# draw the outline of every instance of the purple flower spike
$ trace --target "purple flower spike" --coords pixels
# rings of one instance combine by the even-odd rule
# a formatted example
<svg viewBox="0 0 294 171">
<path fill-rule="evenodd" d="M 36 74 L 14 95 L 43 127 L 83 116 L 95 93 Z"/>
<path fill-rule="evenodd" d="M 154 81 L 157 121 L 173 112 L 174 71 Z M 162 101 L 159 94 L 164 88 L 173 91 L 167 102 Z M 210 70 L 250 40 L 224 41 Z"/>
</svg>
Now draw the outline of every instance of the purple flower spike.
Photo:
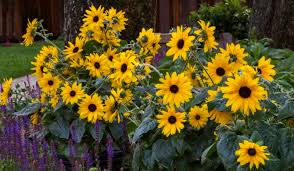
<svg viewBox="0 0 294 171">
<path fill-rule="evenodd" d="M 108 170 L 112 170 L 113 153 L 113 141 L 110 135 L 108 135 L 107 138 L 107 154 L 108 164 L 107 166 Z"/>
</svg>

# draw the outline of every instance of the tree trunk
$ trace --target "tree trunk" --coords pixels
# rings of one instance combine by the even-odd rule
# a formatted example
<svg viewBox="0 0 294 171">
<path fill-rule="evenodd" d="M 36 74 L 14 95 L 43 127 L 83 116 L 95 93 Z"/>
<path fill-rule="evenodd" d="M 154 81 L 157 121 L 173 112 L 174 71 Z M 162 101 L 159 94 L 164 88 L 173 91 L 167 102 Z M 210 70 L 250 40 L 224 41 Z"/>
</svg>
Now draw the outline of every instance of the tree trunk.
<svg viewBox="0 0 294 171">
<path fill-rule="evenodd" d="M 156 9 L 154 4 L 155 0 L 146 0 L 148 1 L 140 0 L 119 0 L 121 1 L 115 0 L 82 0 L 84 1 L 78 0 L 64 0 L 64 14 L 65 20 L 64 26 L 65 38 L 65 42 L 74 40 L 75 36 L 77 36 L 79 32 L 79 29 L 82 24 L 82 19 L 84 15 L 85 10 L 89 8 L 89 6 L 93 4 L 97 7 L 101 5 L 107 9 L 113 7 L 118 10 L 122 10 L 126 12 L 125 15 L 128 19 L 126 30 L 122 32 L 122 38 L 129 40 L 136 38 L 143 27 L 152 28 L 156 19 L 155 12 Z"/>
<path fill-rule="evenodd" d="M 272 46 L 278 48 L 289 48 L 293 50 L 294 48 L 294 1 L 292 0 L 253 0 L 251 1 L 253 12 L 250 24 L 251 28 L 255 28 L 258 37 L 260 38 L 267 37 L 273 40 Z"/>
</svg>

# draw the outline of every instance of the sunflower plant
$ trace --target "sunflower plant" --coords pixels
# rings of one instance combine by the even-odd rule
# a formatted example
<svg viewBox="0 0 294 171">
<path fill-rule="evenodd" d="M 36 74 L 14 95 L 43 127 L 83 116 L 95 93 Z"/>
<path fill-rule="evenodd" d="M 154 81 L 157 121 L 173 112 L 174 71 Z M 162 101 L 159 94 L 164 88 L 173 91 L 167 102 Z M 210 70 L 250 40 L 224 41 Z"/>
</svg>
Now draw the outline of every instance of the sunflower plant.
<svg viewBox="0 0 294 171">
<path fill-rule="evenodd" d="M 172 29 L 170 41 L 166 44 L 168 48 L 166 55 L 159 61 L 156 56 L 161 46 L 160 41 L 161 37 L 151 29 L 143 28 L 136 41 L 127 42 L 120 39 L 120 32 L 125 29 L 127 20 L 122 11 L 91 6 L 86 12 L 80 32 L 76 39 L 66 45 L 64 49 L 60 49 L 51 42 L 46 31 L 38 20 L 35 29 L 28 29 L 26 35 L 25 44 L 30 44 L 36 36 L 41 36 L 52 45 L 43 47 L 32 63 L 34 72 L 41 90 L 40 97 L 30 102 L 26 107 L 14 113 L 16 115 L 28 115 L 34 118 L 39 118 L 39 122 L 33 123 L 43 125 L 44 129 L 36 134 L 49 140 L 59 142 L 59 153 L 68 154 L 68 143 L 73 142 L 78 148 L 87 143 L 95 158 L 96 164 L 100 162 L 99 156 L 110 149 L 109 144 L 117 151 L 122 154 L 122 167 L 138 170 L 159 170 L 170 169 L 183 170 L 188 169 L 223 170 L 244 170 L 259 169 L 264 170 L 293 169 L 294 128 L 284 120 L 293 117 L 293 97 L 291 93 L 284 91 L 274 78 L 276 74 L 275 67 L 269 58 L 265 56 L 258 60 L 251 58 L 240 44 L 236 43 L 227 44 L 225 48 L 218 48 L 214 35 L 215 27 L 204 21 L 199 21 L 199 27 L 193 28 L 182 26 Z"/>
</svg>

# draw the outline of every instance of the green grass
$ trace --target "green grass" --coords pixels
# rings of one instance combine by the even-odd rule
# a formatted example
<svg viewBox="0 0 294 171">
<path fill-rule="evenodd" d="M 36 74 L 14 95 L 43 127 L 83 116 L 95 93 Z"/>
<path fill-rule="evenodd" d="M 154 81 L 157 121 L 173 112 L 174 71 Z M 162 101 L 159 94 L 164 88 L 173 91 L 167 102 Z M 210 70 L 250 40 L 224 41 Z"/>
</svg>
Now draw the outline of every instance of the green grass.
<svg viewBox="0 0 294 171">
<path fill-rule="evenodd" d="M 47 44 L 43 42 L 38 42 L 32 45 L 33 46 L 25 47 L 24 45 L 18 44 L 14 44 L 10 47 L 6 47 L 0 46 L 0 80 L 3 80 L 3 78 L 8 78 L 10 77 L 15 78 L 23 76 L 32 73 L 31 68 L 32 67 L 31 62 L 37 54 L 43 45 Z M 63 47 L 63 41 L 61 40 L 58 40 L 54 41 L 59 47 Z"/>
</svg>

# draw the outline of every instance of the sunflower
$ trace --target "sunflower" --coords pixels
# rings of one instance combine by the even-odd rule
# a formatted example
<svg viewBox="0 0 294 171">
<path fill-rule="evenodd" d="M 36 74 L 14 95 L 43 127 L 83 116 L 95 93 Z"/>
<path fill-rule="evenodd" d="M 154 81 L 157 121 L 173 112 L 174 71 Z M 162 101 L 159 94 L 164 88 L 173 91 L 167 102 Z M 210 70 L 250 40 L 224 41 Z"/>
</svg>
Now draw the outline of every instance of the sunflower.
<svg viewBox="0 0 294 171">
<path fill-rule="evenodd" d="M 180 132 L 184 127 L 185 117 L 185 113 L 183 112 L 177 112 L 173 106 L 169 107 L 167 107 L 167 111 L 160 111 L 161 114 L 156 115 L 157 121 L 159 123 L 158 128 L 163 128 L 162 133 L 166 136 L 174 135 L 177 132 L 181 133 Z"/>
<path fill-rule="evenodd" d="M 58 95 L 59 94 L 54 93 L 56 94 L 52 93 L 50 96 L 49 101 L 49 103 L 54 110 L 57 106 L 59 102 L 59 98 L 60 99 Z"/>
<path fill-rule="evenodd" d="M 85 25 L 85 24 L 81 26 L 79 36 L 83 38 L 86 42 L 93 39 L 94 38 L 93 36 L 94 32 L 98 32 L 101 31 L 100 27 L 93 25 Z"/>
<path fill-rule="evenodd" d="M 76 44 L 74 44 L 70 42 L 68 42 L 68 46 L 66 46 L 64 51 L 65 57 L 68 61 L 68 59 L 71 60 L 77 61 L 78 60 L 82 57 L 82 55 L 84 44 L 85 43 L 83 38 L 77 37 L 76 36 L 75 43 Z"/>
<path fill-rule="evenodd" d="M 153 44 L 151 43 L 155 43 L 154 46 L 156 46 L 155 37 L 155 32 L 154 34 L 153 29 L 144 30 L 146 29 L 144 28 L 141 29 L 143 30 L 139 33 L 139 37 L 137 39 L 138 44 L 141 46 L 141 50 L 140 53 L 145 54 L 147 54 L 153 45 Z"/>
<path fill-rule="evenodd" d="M 121 117 L 119 113 L 119 104 L 115 99 L 113 96 L 108 96 L 106 100 L 105 101 L 105 115 L 103 117 L 104 120 L 108 122 L 113 123 L 113 120 L 114 122 L 115 118 L 117 118 L 117 122 L 120 123 L 121 121 Z"/>
<path fill-rule="evenodd" d="M 120 41 L 121 41 L 118 36 L 120 34 L 118 34 L 113 30 L 104 30 L 100 31 L 97 31 L 93 33 L 93 36 L 94 40 L 95 40 L 104 46 L 120 46 Z"/>
<path fill-rule="evenodd" d="M 58 61 L 58 51 L 56 47 L 50 46 L 43 46 L 41 50 L 37 56 L 35 57 L 35 61 L 34 61 L 30 63 L 34 66 L 32 69 L 34 72 L 35 70 L 34 74 L 37 78 L 41 78 L 43 75 L 43 74 L 47 72 L 54 67 L 54 66 Z"/>
<path fill-rule="evenodd" d="M 126 12 L 120 11 L 117 12 L 113 7 L 107 11 L 107 14 L 105 18 L 109 23 L 109 26 L 114 30 L 120 32 L 124 30 L 125 30 L 125 26 L 128 19 L 124 17 L 125 13 Z"/>
<path fill-rule="evenodd" d="M 197 71 L 195 66 L 188 64 L 186 69 L 184 73 L 185 73 L 185 74 L 189 79 L 193 86 L 198 87 L 202 87 L 203 85 L 200 81 L 201 79 L 199 75 L 198 75 L 196 71 Z"/>
<path fill-rule="evenodd" d="M 117 49 L 112 48 L 108 48 L 106 52 L 104 52 L 104 57 L 105 55 L 108 60 L 108 63 L 110 67 L 112 67 L 114 63 L 114 60 L 117 60 L 118 56 L 117 51 Z"/>
<path fill-rule="evenodd" d="M 100 27 L 103 27 L 104 17 L 105 19 L 104 8 L 101 6 L 99 6 L 98 9 L 94 6 L 92 5 L 89 10 L 86 10 L 85 18 L 83 19 L 84 23 L 84 25 L 89 26 L 87 25 L 92 25 Z"/>
<path fill-rule="evenodd" d="M 253 78 L 254 78 L 257 73 L 253 67 L 249 65 L 244 65 L 238 69 L 240 70 L 238 71 L 241 71 L 242 75 L 243 73 L 248 75 Z"/>
<path fill-rule="evenodd" d="M 26 33 L 21 37 L 25 40 L 24 41 L 25 46 L 29 46 L 33 44 L 34 40 L 35 32 L 37 31 L 38 27 L 38 23 L 37 19 L 33 19 L 33 20 L 31 23 L 28 19 L 27 29 L 26 27 Z"/>
<path fill-rule="evenodd" d="M 267 93 L 265 89 L 259 85 L 259 78 L 253 79 L 251 76 L 244 74 L 241 75 L 235 75 L 235 78 L 228 78 L 227 82 L 225 83 L 227 86 L 221 88 L 221 90 L 224 94 L 223 97 L 227 99 L 228 99 L 226 106 L 231 106 L 231 111 L 235 112 L 240 109 L 240 111 L 244 113 L 245 115 L 249 115 L 251 111 L 252 114 L 256 112 L 256 110 L 261 110 L 260 102 L 258 101 L 266 99 Z"/>
<path fill-rule="evenodd" d="M 135 73 L 135 70 L 137 62 L 137 55 L 132 51 L 127 51 L 125 52 L 121 52 L 119 58 L 114 60 L 114 73 L 110 75 L 110 79 L 114 81 L 119 85 L 121 85 L 122 82 L 124 82 L 128 84 L 132 82 L 136 82 L 137 80 L 137 79 L 134 73 Z"/>
<path fill-rule="evenodd" d="M 4 81 L 2 85 L 1 84 L 0 95 L 0 105 L 6 106 L 7 104 L 7 100 L 8 102 L 9 95 L 11 88 L 12 82 L 12 78 L 8 79 L 9 80 L 5 79 L 4 80 Z"/>
<path fill-rule="evenodd" d="M 218 44 L 215 40 L 214 34 L 215 26 L 210 26 L 210 22 L 207 23 L 207 24 L 202 20 L 201 20 L 197 22 L 200 26 L 200 28 L 195 31 L 195 33 L 198 37 L 197 39 L 200 43 L 204 43 L 204 51 L 205 53 L 212 50 L 212 49 L 216 49 Z"/>
<path fill-rule="evenodd" d="M 258 61 L 257 71 L 264 79 L 269 81 L 273 81 L 273 76 L 277 75 L 276 74 L 276 71 L 272 68 L 274 68 L 274 65 L 270 64 L 271 63 L 271 59 L 267 59 L 267 61 L 264 56 Z"/>
<path fill-rule="evenodd" d="M 62 98 L 66 105 L 67 104 L 74 104 L 78 103 L 79 100 L 85 96 L 84 91 L 82 87 L 82 84 L 78 84 L 77 82 L 74 82 L 71 87 L 69 84 L 70 83 L 66 83 L 62 89 L 62 93 L 61 94 Z"/>
<path fill-rule="evenodd" d="M 170 48 L 165 55 L 170 56 L 174 55 L 173 60 L 175 61 L 179 56 L 183 58 L 185 61 L 187 58 L 187 53 L 189 50 L 192 45 L 193 47 L 193 41 L 195 38 L 195 36 L 189 36 L 189 32 L 191 31 L 191 28 L 187 27 L 184 31 L 182 26 L 178 26 L 176 32 L 173 32 L 172 35 L 171 39 L 167 44 L 168 48 L 169 46 Z"/>
<path fill-rule="evenodd" d="M 151 37 L 149 41 L 150 45 L 149 44 L 148 49 L 153 56 L 155 56 L 158 52 L 159 48 L 160 50 L 161 44 L 160 46 L 161 35 L 159 34 L 153 34 L 155 35 Z"/>
<path fill-rule="evenodd" d="M 104 109 L 101 98 L 96 94 L 95 94 L 91 96 L 87 95 L 85 97 L 79 105 L 79 109 L 78 113 L 79 113 L 81 119 L 87 119 L 87 121 L 92 123 L 96 123 L 97 120 L 102 120 L 102 118 L 104 114 Z"/>
<path fill-rule="evenodd" d="M 37 125 L 38 124 L 40 119 L 39 116 L 39 112 L 36 112 L 34 113 L 30 116 L 31 123 L 34 125 Z"/>
<path fill-rule="evenodd" d="M 235 155 L 239 157 L 238 158 L 237 161 L 239 162 L 241 166 L 248 164 L 250 164 L 250 168 L 251 170 L 254 164 L 257 169 L 258 169 L 260 165 L 265 165 L 265 161 L 270 159 L 268 157 L 270 154 L 266 152 L 267 146 L 261 146 L 255 143 L 245 140 L 244 139 L 243 143 L 239 143 L 239 149 L 235 151 Z"/>
<path fill-rule="evenodd" d="M 47 73 L 43 75 L 43 77 L 38 80 L 38 82 L 43 92 L 44 92 L 48 94 L 52 94 L 56 93 L 57 89 L 58 89 L 61 82 L 57 76 L 53 76 L 51 73 Z"/>
<path fill-rule="evenodd" d="M 208 120 L 209 115 L 207 105 L 204 105 L 200 107 L 199 106 L 195 106 L 191 108 L 189 114 L 188 112 L 189 118 L 189 122 L 192 127 L 199 129 L 205 126 Z"/>
<path fill-rule="evenodd" d="M 217 54 L 214 59 L 213 58 L 211 62 L 208 62 L 207 71 L 210 77 L 213 81 L 216 84 L 220 83 L 224 77 L 225 76 L 230 76 L 231 74 L 231 65 L 229 63 L 229 57 L 224 57 L 219 54 Z M 208 77 L 207 75 L 206 73 L 206 77 Z"/>
<path fill-rule="evenodd" d="M 179 107 L 181 103 L 188 102 L 191 97 L 192 99 L 192 92 L 191 94 L 192 89 L 192 85 L 188 77 L 184 75 L 184 73 L 179 74 L 179 75 L 175 72 L 173 72 L 171 76 L 169 73 L 166 74 L 165 79 L 161 77 L 159 81 L 162 82 L 154 86 L 158 89 L 156 93 L 157 96 L 163 96 L 163 104 L 176 105 L 176 107 Z"/>
<path fill-rule="evenodd" d="M 228 57 L 230 58 L 230 62 L 232 65 L 232 69 L 233 71 L 237 71 L 239 68 L 245 64 L 246 64 L 246 60 L 245 62 L 244 58 L 249 55 L 246 53 L 244 48 L 241 48 L 240 44 L 236 44 L 236 45 L 233 43 L 226 45 L 226 49 L 220 49 L 221 53 L 224 57 Z"/>
<path fill-rule="evenodd" d="M 131 91 L 132 90 L 125 90 L 121 88 L 117 88 L 116 90 L 112 89 L 111 92 L 111 93 L 114 98 L 118 103 L 122 103 L 127 105 L 131 103 L 133 99 L 133 95 Z"/>
<path fill-rule="evenodd" d="M 216 110 L 218 109 L 213 109 L 210 113 L 210 119 L 215 121 L 215 122 L 220 124 L 223 125 L 227 124 L 228 122 L 232 121 L 233 117 L 232 119 L 232 114 L 228 112 L 223 112 Z"/>
<path fill-rule="evenodd" d="M 108 61 L 105 55 L 103 55 L 103 54 L 99 56 L 97 53 L 92 53 L 94 54 L 90 54 L 87 58 L 86 64 L 86 69 L 90 71 L 89 72 L 90 76 L 100 78 L 104 75 L 106 75 L 110 73 L 110 68 L 107 63 L 108 63 Z"/>
</svg>

